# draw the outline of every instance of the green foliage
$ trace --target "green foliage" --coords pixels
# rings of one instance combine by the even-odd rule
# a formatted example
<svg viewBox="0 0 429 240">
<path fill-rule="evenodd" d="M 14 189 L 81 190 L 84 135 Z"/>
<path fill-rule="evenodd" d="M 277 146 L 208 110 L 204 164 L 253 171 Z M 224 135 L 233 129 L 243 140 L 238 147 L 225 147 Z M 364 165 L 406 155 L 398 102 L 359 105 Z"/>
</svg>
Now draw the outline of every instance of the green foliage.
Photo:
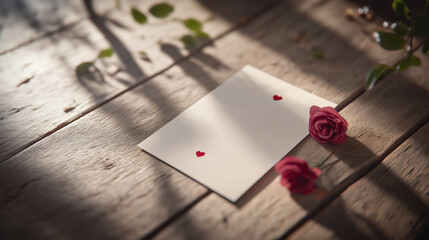
<svg viewBox="0 0 429 240">
<path fill-rule="evenodd" d="M 188 19 L 183 22 L 186 27 L 192 31 L 197 32 L 201 31 L 203 25 L 197 20 L 190 18 L 192 19 Z"/>
<path fill-rule="evenodd" d="M 398 14 L 404 16 L 408 16 L 409 12 L 409 9 L 406 4 L 405 4 L 403 0 L 394 0 L 392 6 L 394 11 Z"/>
<path fill-rule="evenodd" d="M 96 60 L 98 59 L 110 57 L 114 54 L 114 50 L 111 48 L 106 48 L 108 49 L 101 50 L 97 56 L 97 57 L 95 60 L 91 61 L 83 62 L 76 66 L 75 71 L 78 76 L 81 76 L 89 72 L 91 67 L 93 67 Z"/>
<path fill-rule="evenodd" d="M 381 77 L 397 72 L 401 72 L 407 69 L 411 66 L 421 66 L 421 60 L 412 54 L 416 50 L 413 46 L 413 36 L 422 36 L 426 37 L 429 36 L 429 18 L 427 10 L 429 6 L 429 0 L 426 0 L 424 7 L 419 12 L 417 16 L 414 20 L 409 14 L 410 10 L 403 0 L 393 0 L 392 8 L 398 14 L 407 18 L 410 23 L 409 25 L 401 21 L 393 23 L 391 27 L 393 33 L 389 32 L 377 31 L 374 33 L 374 37 L 382 48 L 389 50 L 403 50 L 407 53 L 398 63 L 391 66 L 380 64 L 376 66 L 367 74 L 365 84 L 365 89 L 368 90 L 372 89 L 376 82 L 380 80 Z M 422 47 L 422 52 L 427 54 L 429 51 L 429 41 L 426 41 Z"/>
<path fill-rule="evenodd" d="M 82 62 L 82 63 L 78 65 L 75 69 L 76 74 L 79 76 L 83 75 L 89 72 L 90 68 L 93 66 L 94 62 Z"/>
<path fill-rule="evenodd" d="M 143 24 L 147 22 L 147 17 L 141 12 L 137 9 L 137 8 L 133 7 L 132 6 L 131 13 L 135 21 L 141 24 Z"/>
<path fill-rule="evenodd" d="M 396 33 L 403 36 L 409 34 L 409 26 L 401 21 L 400 21 L 393 23 L 391 26 L 392 30 Z"/>
<path fill-rule="evenodd" d="M 424 37 L 428 37 L 429 35 L 429 16 L 419 16 L 415 21 L 412 27 L 412 33 L 416 36 Z"/>
<path fill-rule="evenodd" d="M 417 57 L 413 55 L 408 55 L 408 56 L 402 59 L 396 69 L 397 72 L 401 72 L 407 69 L 408 67 L 413 66 L 420 66 L 421 64 L 421 60 Z"/>
<path fill-rule="evenodd" d="M 142 60 L 149 62 L 151 62 L 151 60 L 145 51 L 140 51 L 138 52 Z"/>
<path fill-rule="evenodd" d="M 113 55 L 114 51 L 112 48 L 109 48 L 105 49 L 99 52 L 98 57 L 99 58 L 104 58 L 111 57 Z"/>
<path fill-rule="evenodd" d="M 191 18 L 189 19 L 183 21 L 184 26 L 193 32 L 192 36 L 188 34 L 179 39 L 181 40 L 188 49 L 197 45 L 199 41 L 204 40 L 210 39 L 210 37 L 207 33 L 202 30 L 203 26 L 203 24 L 199 21 L 195 19 Z"/>
<path fill-rule="evenodd" d="M 158 3 L 160 4 L 153 5 L 149 10 L 150 13 L 154 16 L 158 18 L 166 18 L 172 11 L 173 13 L 174 7 L 167 3 Z"/>
<path fill-rule="evenodd" d="M 184 26 L 192 32 L 192 34 L 187 34 L 183 36 L 179 39 L 185 46 L 187 48 L 191 48 L 196 46 L 199 41 L 210 39 L 210 37 L 207 33 L 203 31 L 203 25 L 200 21 L 190 18 L 183 21 Z M 164 2 L 153 5 L 148 11 L 154 16 L 158 18 L 166 18 L 174 11 L 174 7 L 167 3 Z M 147 22 L 147 17 L 141 12 L 137 8 L 133 7 L 131 10 L 131 14 L 136 21 L 141 24 Z M 148 60 L 147 56 L 142 50 L 139 54 L 143 59 Z"/>
<path fill-rule="evenodd" d="M 194 36 L 189 35 L 185 35 L 183 36 L 179 39 L 183 44 L 184 44 L 186 48 L 191 48 L 196 46 L 197 45 L 197 41 Z"/>
<path fill-rule="evenodd" d="M 381 77 L 385 75 L 390 71 L 391 71 L 391 67 L 383 64 L 378 64 L 367 74 L 365 82 L 365 90 L 367 91 L 371 90 L 378 81 L 379 81 Z"/>
<path fill-rule="evenodd" d="M 146 52 L 142 51 L 140 51 L 138 52 L 141 57 L 146 58 L 148 57 Z"/>
<path fill-rule="evenodd" d="M 323 59 L 324 58 L 324 54 L 321 52 L 314 52 L 313 54 L 312 52 L 312 57 L 316 59 Z"/>
<path fill-rule="evenodd" d="M 203 40 L 210 39 L 210 37 L 207 33 L 200 31 L 196 32 L 195 33 L 195 38 L 198 40 Z"/>
<path fill-rule="evenodd" d="M 394 33 L 379 31 L 374 32 L 374 37 L 381 47 L 387 50 L 398 50 L 403 49 L 406 43 L 406 41 L 401 35 Z"/>
<path fill-rule="evenodd" d="M 426 42 L 425 42 L 422 48 L 422 53 L 427 54 L 429 54 L 429 41 L 428 41 Z"/>
</svg>

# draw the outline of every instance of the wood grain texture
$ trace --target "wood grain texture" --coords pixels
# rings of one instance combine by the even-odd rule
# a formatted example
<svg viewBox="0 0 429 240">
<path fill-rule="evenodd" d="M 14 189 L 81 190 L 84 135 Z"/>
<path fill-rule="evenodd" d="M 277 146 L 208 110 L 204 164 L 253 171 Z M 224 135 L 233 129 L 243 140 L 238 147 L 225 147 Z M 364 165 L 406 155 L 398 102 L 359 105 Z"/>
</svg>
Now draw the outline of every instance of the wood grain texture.
<svg viewBox="0 0 429 240">
<path fill-rule="evenodd" d="M 236 9 L 243 9 L 235 17 L 226 19 L 197 1 L 189 0 L 178 3 L 170 20 L 161 21 L 150 17 L 148 25 L 140 25 L 134 22 L 126 8 L 112 11 L 103 18 L 93 18 L 84 20 L 69 29 L 51 35 L 0 56 L 0 64 L 2 68 L 0 72 L 1 85 L 0 96 L 0 133 L 0 162 L 43 137 L 47 133 L 53 132 L 115 95 L 147 79 L 174 64 L 177 60 L 185 57 L 190 52 L 176 39 L 189 32 L 180 21 L 172 21 L 173 18 L 185 18 L 193 17 L 204 22 L 204 30 L 214 38 L 232 28 L 238 23 L 260 10 L 271 2 L 269 1 L 240 8 L 240 4 L 232 5 Z M 94 60 L 100 50 L 112 46 L 115 50 L 114 56 L 110 59 L 97 60 L 95 70 L 90 74 L 77 78 L 74 68 L 82 62 Z M 175 55 L 166 54 L 159 41 L 176 47 L 177 51 Z M 148 9 L 154 1 L 143 1 L 139 9 Z M 143 60 L 138 51 L 145 51 L 150 60 Z M 218 6 L 220 12 L 227 5 Z"/>
<path fill-rule="evenodd" d="M 145 236 L 176 213 L 206 193 L 206 189 L 139 150 L 135 145 L 165 124 L 225 80 L 244 65 L 249 63 L 298 86 L 333 101 L 339 102 L 362 86 L 363 76 L 377 61 L 390 58 L 391 54 L 383 51 L 360 31 L 361 27 L 353 22 L 344 22 L 343 15 L 345 4 L 340 1 L 332 1 L 327 3 L 306 1 L 302 6 L 287 2 L 252 22 L 246 27 L 229 34 L 214 43 L 214 47 L 206 48 L 153 79 L 105 104 L 57 132 L 18 154 L 9 160 L 0 164 L 0 187 L 1 191 L 0 223 L 6 236 L 65 239 L 80 238 L 110 238 L 133 239 Z M 286 226 L 306 213 L 290 197 L 286 191 L 276 183 L 270 185 L 248 203 L 239 208 L 212 194 L 196 207 L 197 211 L 204 210 L 203 215 L 192 219 L 187 218 L 185 227 L 179 230 L 180 222 L 165 233 L 173 238 L 190 238 L 212 226 L 213 237 L 227 229 L 226 237 L 248 231 L 252 238 L 271 237 L 267 224 L 272 222 L 273 236 L 283 232 Z M 301 150 L 303 156 L 315 156 L 311 161 L 317 161 L 329 151 L 307 138 Z M 163 43 L 160 50 L 174 60 L 184 55 L 180 48 L 173 44 Z M 312 48 L 316 46 L 323 49 L 326 59 L 322 61 L 311 57 Z M 396 81 L 410 83 L 404 90 L 416 91 L 415 98 L 420 99 L 421 95 L 415 84 L 402 80 Z M 385 114 L 393 108 L 389 108 L 380 116 L 376 116 L 374 122 L 386 123 Z M 297 42 L 295 34 L 303 31 L 308 40 Z M 367 96 L 368 105 L 381 103 L 378 98 L 373 101 Z M 347 117 L 360 121 L 350 111 Z M 383 151 L 381 144 L 374 146 L 375 150 Z M 390 96 L 387 89 L 381 97 Z M 360 124 L 357 133 L 365 127 Z M 412 120 L 402 123 L 405 127 Z"/>
<path fill-rule="evenodd" d="M 88 14 L 82 0 L 2 0 L 0 3 L 0 21 L 1 25 L 0 44 L 0 55 L 4 54 L 8 52 L 37 40 L 55 32 L 64 30 L 87 18 Z M 115 1 L 108 1 L 92 0 L 96 9 L 100 14 L 110 16 L 111 14 L 118 15 L 118 11 L 124 20 L 129 12 L 131 6 L 148 8 L 155 1 L 149 1 L 141 2 L 134 0 L 121 0 L 120 8 L 116 8 Z M 114 23 L 121 23 L 115 21 Z"/>
<path fill-rule="evenodd" d="M 234 205 L 214 194 L 211 195 L 202 201 L 181 218 L 158 235 L 158 239 L 186 239 L 191 236 L 195 239 L 235 239 L 239 237 L 249 239 L 271 239 L 280 237 L 308 214 L 317 209 L 322 202 L 337 191 L 337 186 L 352 180 L 360 175 L 359 171 L 374 161 L 398 138 L 409 130 L 418 121 L 429 114 L 429 96 L 428 92 L 406 80 L 397 77 L 381 83 L 375 90 L 364 95 L 345 108 L 341 113 L 349 122 L 350 130 L 349 134 L 356 133 L 355 137 L 349 137 L 348 141 L 340 146 L 321 145 L 308 138 L 306 139 L 294 150 L 289 154 L 303 158 L 313 164 L 320 161 L 334 151 L 337 153 L 322 167 L 323 174 L 318 181 L 319 188 L 310 195 L 304 196 L 292 194 L 280 186 L 278 177 L 258 194 L 242 205 Z M 188 227 L 188 222 L 199 222 L 198 226 L 192 225 Z M 410 92 L 415 93 L 410 97 Z M 271 173 L 274 177 L 276 173 Z"/>
<path fill-rule="evenodd" d="M 213 194 L 202 201 L 179 220 L 174 223 L 158 236 L 158 239 L 165 239 L 174 238 L 185 239 L 191 236 L 195 239 L 234 239 L 241 237 L 252 239 L 268 239 L 277 238 L 281 236 L 302 218 L 316 209 L 324 200 L 337 191 L 336 187 L 359 176 L 359 171 L 374 161 L 378 161 L 377 157 L 383 153 L 398 138 L 409 130 L 417 122 L 429 114 L 429 96 L 428 92 L 407 80 L 397 78 L 388 78 L 389 82 L 382 82 L 378 89 L 364 95 L 340 112 L 350 123 L 350 133 L 356 133 L 355 138 L 350 137 L 348 141 L 340 146 L 319 145 L 312 140 L 307 138 L 290 154 L 306 159 L 311 163 L 319 162 L 331 152 L 336 151 L 334 157 L 329 160 L 323 170 L 323 174 L 318 183 L 320 187 L 313 194 L 306 196 L 292 195 L 285 189 L 280 186 L 278 178 L 245 204 L 236 206 Z M 188 227 L 188 222 L 199 222 L 198 227 Z M 415 96 L 409 96 L 412 91 Z"/>
<path fill-rule="evenodd" d="M 170 120 L 204 94 L 206 90 L 189 78 L 176 79 L 170 76 L 184 76 L 180 68 L 175 67 L 167 74 L 157 77 L 156 81 L 151 81 L 91 113 L 48 138 L 0 165 L 1 213 L 1 229 L 6 229 L 8 235 L 18 237 L 30 237 L 45 239 L 95 239 L 106 238 L 135 239 L 149 233 L 154 228 L 207 190 L 203 187 L 144 153 L 136 146 L 141 140 Z"/>
<path fill-rule="evenodd" d="M 158 239 L 230 239 L 242 238 L 247 239 L 273 239 L 281 236 L 308 213 L 315 210 L 329 196 L 337 191 L 336 187 L 360 175 L 359 171 L 375 161 L 399 138 L 406 133 L 419 121 L 425 118 L 429 112 L 429 91 L 422 86 L 428 79 L 418 77 L 421 72 L 426 72 L 423 76 L 427 75 L 427 67 L 417 70 L 419 75 L 402 75 L 390 77 L 385 80 L 371 92 L 365 94 L 344 109 L 341 113 L 350 123 L 349 140 L 341 146 L 321 145 L 308 138 L 303 141 L 291 154 L 306 159 L 311 163 L 319 162 L 335 150 L 337 152 L 326 164 L 323 175 L 319 181 L 320 188 L 309 196 L 290 195 L 288 191 L 280 186 L 278 178 L 255 196 L 249 195 L 250 200 L 244 198 L 244 204 L 233 205 L 215 194 L 211 195 L 202 201 L 158 236 Z M 364 71 L 357 69 L 360 65 L 354 64 L 355 71 L 342 74 L 338 72 L 336 78 L 337 83 L 330 81 L 330 88 L 324 88 L 320 81 L 313 84 L 310 91 L 337 102 L 334 96 L 346 97 L 347 91 L 342 92 L 339 86 L 343 83 L 354 85 L 352 79 L 359 76 L 363 79 Z M 305 84 L 301 85 L 285 74 L 283 78 L 301 87 L 306 88 Z M 271 171 L 265 179 L 271 179 L 276 174 Z M 336 94 L 323 95 L 328 91 L 337 91 Z M 339 65 L 331 69 L 345 68 Z M 188 225 L 188 223 L 199 223 L 197 224 Z M 309 77 L 303 73 L 302 77 Z M 345 51 L 337 50 L 342 53 Z"/>
<path fill-rule="evenodd" d="M 0 54 L 4 54 L 5 52 L 24 44 L 36 39 L 50 32 L 56 31 L 66 26 L 77 22 L 87 16 L 81 0 L 50 0 L 46 1 L 40 0 L 2 0 L 0 3 L 0 9 L 1 13 L 0 18 L 1 25 L 0 46 Z"/>
<path fill-rule="evenodd" d="M 327 208 L 293 234 L 289 239 L 410 239 L 414 239 L 418 236 L 422 239 L 426 239 L 428 235 L 426 231 L 426 237 L 419 236 L 424 228 L 429 226 L 429 160 L 429 123 L 412 136 L 393 152 L 378 166 L 369 174 L 354 184 Z"/>
</svg>

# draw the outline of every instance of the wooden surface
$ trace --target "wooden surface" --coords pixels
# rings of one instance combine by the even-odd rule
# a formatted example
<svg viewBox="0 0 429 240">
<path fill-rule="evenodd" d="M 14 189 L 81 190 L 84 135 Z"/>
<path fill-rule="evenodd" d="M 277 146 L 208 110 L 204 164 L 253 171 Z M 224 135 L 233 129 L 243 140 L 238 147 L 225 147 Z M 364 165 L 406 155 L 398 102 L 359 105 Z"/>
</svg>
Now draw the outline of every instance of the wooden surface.
<svg viewBox="0 0 429 240">
<path fill-rule="evenodd" d="M 309 239 L 317 235 L 319 239 L 414 239 L 419 232 L 415 229 L 429 226 L 427 216 L 429 216 L 429 191 L 428 186 L 429 176 L 428 172 L 429 168 L 429 123 L 409 138 L 396 149 L 379 165 L 371 172 L 349 188 L 328 207 L 291 236 L 291 239 Z"/>
<path fill-rule="evenodd" d="M 0 101 L 0 128 L 3 133 L 0 137 L 0 162 L 6 159 L 90 111 L 129 88 L 139 84 L 170 67 L 189 53 L 177 39 L 187 32 L 180 22 L 171 20 L 163 22 L 150 19 L 152 23 L 142 26 L 135 23 L 124 5 L 124 10 L 113 10 L 103 19 L 111 19 L 100 23 L 99 19 L 85 19 L 65 30 L 59 31 L 7 53 L 0 55 L 1 66 L 0 79 L 8 79 L 2 82 Z M 236 10 L 240 9 L 239 13 L 225 21 L 222 16 L 217 16 L 198 1 L 182 1 L 171 18 L 184 18 L 193 17 L 204 22 L 204 30 L 214 38 L 226 32 L 270 4 L 270 1 L 250 5 L 250 7 L 232 6 Z M 97 62 L 99 71 L 90 76 L 80 77 L 75 76 L 74 68 L 81 62 L 94 60 L 100 50 L 113 46 L 117 54 L 111 59 Z M 145 51 L 151 61 L 142 60 L 138 51 Z M 140 8 L 145 10 L 156 1 L 145 1 Z M 170 47 L 162 47 L 159 42 Z M 64 110 L 72 107 L 72 111 Z M 13 97 L 14 101 L 7 101 Z M 112 22 L 118 22 L 115 26 Z"/>
<path fill-rule="evenodd" d="M 385 79 L 368 93 L 363 93 L 363 79 L 370 68 L 380 62 L 391 64 L 401 58 L 401 53 L 382 50 L 366 32 L 379 26 L 377 21 L 349 20 L 344 16 L 345 8 L 357 8 L 347 1 L 233 1 L 170 1 L 176 7 L 172 18 L 195 18 L 204 22 L 204 30 L 209 33 L 214 42 L 187 50 L 177 39 L 188 31 L 176 21 L 162 21 L 150 18 L 148 25 L 138 25 L 130 17 L 129 8 L 137 5 L 142 11 L 158 1 L 122 1 L 121 9 L 115 9 L 113 2 L 94 1 L 96 16 L 87 12 L 81 1 L 57 1 L 59 11 L 51 15 L 52 6 L 36 1 L 2 1 L 1 6 L 7 20 L 3 25 L 0 48 L 1 83 L 0 98 L 0 235 L 1 239 L 134 239 L 143 238 L 176 239 L 268 239 L 289 237 L 293 239 L 414 238 L 427 226 L 428 206 L 427 144 L 429 112 L 428 61 L 423 55 L 423 66 Z M 349 121 L 348 141 L 341 145 L 318 144 L 308 136 L 290 153 L 316 163 L 335 151 L 324 167 L 315 192 L 307 196 L 291 194 L 279 185 L 279 178 L 272 170 L 236 204 L 231 203 L 190 179 L 139 150 L 136 145 L 220 84 L 246 64 L 250 64 L 299 87 L 337 103 L 343 108 L 340 113 Z M 75 77 L 74 67 L 81 62 L 91 60 L 103 49 L 111 46 L 115 49 L 114 58 L 97 62 L 98 71 L 84 78 Z M 151 61 L 144 61 L 137 55 L 140 50 L 146 51 Z M 323 52 L 324 59 L 312 58 L 313 52 Z"/>
</svg>

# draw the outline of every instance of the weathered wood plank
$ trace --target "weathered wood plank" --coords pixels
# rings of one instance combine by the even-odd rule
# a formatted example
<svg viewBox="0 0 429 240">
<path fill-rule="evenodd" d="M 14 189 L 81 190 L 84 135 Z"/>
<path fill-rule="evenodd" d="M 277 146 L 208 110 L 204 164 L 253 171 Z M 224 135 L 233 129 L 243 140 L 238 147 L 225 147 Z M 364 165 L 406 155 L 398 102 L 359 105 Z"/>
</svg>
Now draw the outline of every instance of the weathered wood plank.
<svg viewBox="0 0 429 240">
<path fill-rule="evenodd" d="M 207 48 L 153 79 L 107 103 L 47 138 L 15 156 L 9 160 L 0 164 L 0 188 L 3 192 L 0 213 L 0 224 L 12 234 L 17 233 L 23 236 L 86 238 L 135 238 L 146 235 L 173 215 L 206 193 L 206 189 L 140 151 L 135 145 L 158 129 L 230 76 L 242 66 L 248 63 L 323 97 L 339 102 L 361 86 L 363 77 L 375 62 L 392 55 L 381 50 L 366 36 L 361 33 L 360 27 L 351 22 L 344 23 L 341 1 L 333 1 L 327 4 L 313 4 L 294 5 L 286 1 L 281 7 L 269 12 L 240 31 L 234 32 L 215 42 L 215 48 Z M 261 213 L 258 209 L 265 209 L 280 197 L 277 190 L 258 203 L 251 212 L 244 213 L 253 221 L 262 215 L 275 215 L 278 211 Z M 221 201 L 220 208 L 208 208 L 204 214 L 212 214 L 212 221 L 222 220 L 220 215 L 226 206 L 236 211 L 235 206 L 226 203 L 213 193 L 209 198 Z M 180 48 L 170 44 L 162 44 L 162 51 L 173 57 L 181 55 Z M 311 45 L 323 48 L 326 58 L 322 61 L 311 57 Z M 304 31 L 310 42 L 295 43 L 295 33 Z M 203 223 L 187 221 L 187 229 L 198 228 Z M 242 208 L 249 208 L 254 200 Z M 354 39 L 350 45 L 347 36 Z M 288 31 L 278 31 L 282 26 Z M 322 148 L 314 143 L 314 148 Z"/>
<path fill-rule="evenodd" d="M 95 18 L 93 23 L 87 19 L 68 29 L 51 35 L 15 50 L 0 56 L 0 64 L 3 68 L 0 72 L 1 85 L 0 104 L 0 162 L 40 139 L 89 111 L 95 106 L 166 68 L 189 53 L 177 39 L 188 31 L 181 22 L 168 20 L 164 21 L 149 19 L 149 23 L 143 26 L 134 22 L 128 11 L 115 10 L 109 13 L 103 20 Z M 270 3 L 270 1 L 251 5 L 243 9 L 237 4 L 235 18 L 225 20 L 196 1 L 180 1 L 170 19 L 192 17 L 205 21 L 204 30 L 214 37 L 227 31 L 246 18 L 257 12 Z M 112 46 L 116 52 L 114 58 L 96 62 L 97 70 L 91 75 L 77 78 L 74 69 L 81 62 L 94 60 L 100 50 Z M 177 46 L 176 55 L 167 55 L 159 45 L 159 41 Z M 138 8 L 148 9 L 150 5 L 158 1 L 143 1 Z M 145 51 L 151 61 L 143 60 L 139 55 L 138 51 Z M 224 5 L 220 9 L 228 7 Z"/>
<path fill-rule="evenodd" d="M 48 34 L 52 34 L 56 32 L 72 26 L 88 17 L 87 11 L 82 0 L 2 0 L 0 3 L 0 21 L 1 25 L 0 40 L 0 55 L 43 37 Z M 146 1 L 142 3 L 134 1 L 120 1 L 120 8 L 115 7 L 115 1 L 101 1 L 93 0 L 96 11 L 104 15 L 122 15 L 123 18 L 128 13 L 131 6 L 146 8 L 155 2 L 152 1 Z"/>
<path fill-rule="evenodd" d="M 411 239 L 415 239 L 422 227 L 428 227 L 429 207 L 429 144 L 429 123 L 412 136 L 393 152 L 378 166 L 366 176 L 354 184 L 327 208 L 321 212 L 292 235 L 289 239 Z"/>
<path fill-rule="evenodd" d="M 178 238 L 187 239 L 190 235 L 196 239 L 235 239 L 239 237 L 249 239 L 270 239 L 280 237 L 308 214 L 316 210 L 329 198 L 364 174 L 369 165 L 373 164 L 396 140 L 424 118 L 428 121 L 429 107 L 429 92 L 409 81 L 398 77 L 393 77 L 384 82 L 376 89 L 362 96 L 344 109 L 341 113 L 350 123 L 350 133 L 354 134 L 355 138 L 350 137 L 346 143 L 339 146 L 320 145 L 308 138 L 299 145 L 291 154 L 306 159 L 311 163 L 315 163 L 328 156 L 329 152 L 336 151 L 335 156 L 328 161 L 319 182 L 322 187 L 309 196 L 292 195 L 278 183 L 278 178 L 257 195 L 250 200 L 247 204 L 236 206 L 213 194 L 202 201 L 179 220 L 170 226 L 157 237 L 161 239 Z M 196 222 L 200 224 L 188 226 L 188 222 Z"/>
<path fill-rule="evenodd" d="M 1 25 L 0 46 L 0 54 L 29 42 L 50 32 L 55 31 L 63 27 L 74 23 L 86 17 L 86 12 L 80 0 L 74 0 L 70 1 L 66 0 L 56 1 L 26 0 L 2 0 L 0 3 L 0 21 Z"/>
<path fill-rule="evenodd" d="M 323 201 L 340 189 L 346 183 L 359 176 L 361 170 L 374 163 L 399 138 L 410 130 L 417 122 L 427 118 L 429 111 L 429 95 L 427 90 L 421 87 L 428 79 L 417 77 L 427 75 L 427 66 L 417 70 L 418 75 L 402 75 L 390 77 L 382 82 L 374 91 L 365 94 L 344 109 L 341 113 L 350 123 L 349 140 L 344 144 L 340 146 L 321 145 L 308 138 L 303 141 L 291 154 L 307 159 L 311 163 L 319 162 L 333 151 L 337 152 L 327 163 L 319 183 L 322 187 L 313 194 L 309 196 L 290 195 L 288 191 L 282 188 L 277 179 L 247 203 L 235 205 L 228 202 L 215 194 L 211 195 L 202 201 L 176 222 L 167 228 L 157 237 L 161 239 L 187 239 L 191 237 L 195 239 L 273 239 L 281 236 L 309 213 L 318 208 Z M 354 84 L 347 79 L 359 76 L 363 79 L 364 73 L 355 72 L 337 76 L 339 83 L 345 82 Z M 331 82 L 331 88 L 318 87 L 315 93 L 330 91 L 342 92 L 337 89 L 333 90 L 337 85 Z M 334 94 L 327 95 L 335 99 Z M 276 173 L 270 172 L 273 177 Z M 342 94 L 348 94 L 345 90 Z M 199 223 L 190 225 L 187 223 Z"/>
</svg>

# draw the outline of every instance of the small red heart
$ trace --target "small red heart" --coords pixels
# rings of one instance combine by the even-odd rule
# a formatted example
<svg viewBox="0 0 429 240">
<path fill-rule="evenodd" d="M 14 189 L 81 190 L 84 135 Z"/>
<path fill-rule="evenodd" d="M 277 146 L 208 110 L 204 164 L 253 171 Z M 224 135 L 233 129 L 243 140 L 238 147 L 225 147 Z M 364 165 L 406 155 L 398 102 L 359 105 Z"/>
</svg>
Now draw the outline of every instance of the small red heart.
<svg viewBox="0 0 429 240">
<path fill-rule="evenodd" d="M 205 155 L 205 152 L 197 151 L 196 154 L 197 157 L 201 157 Z"/>
<path fill-rule="evenodd" d="M 282 97 L 277 95 L 274 95 L 273 98 L 276 102 L 277 101 L 282 100 Z"/>
</svg>

